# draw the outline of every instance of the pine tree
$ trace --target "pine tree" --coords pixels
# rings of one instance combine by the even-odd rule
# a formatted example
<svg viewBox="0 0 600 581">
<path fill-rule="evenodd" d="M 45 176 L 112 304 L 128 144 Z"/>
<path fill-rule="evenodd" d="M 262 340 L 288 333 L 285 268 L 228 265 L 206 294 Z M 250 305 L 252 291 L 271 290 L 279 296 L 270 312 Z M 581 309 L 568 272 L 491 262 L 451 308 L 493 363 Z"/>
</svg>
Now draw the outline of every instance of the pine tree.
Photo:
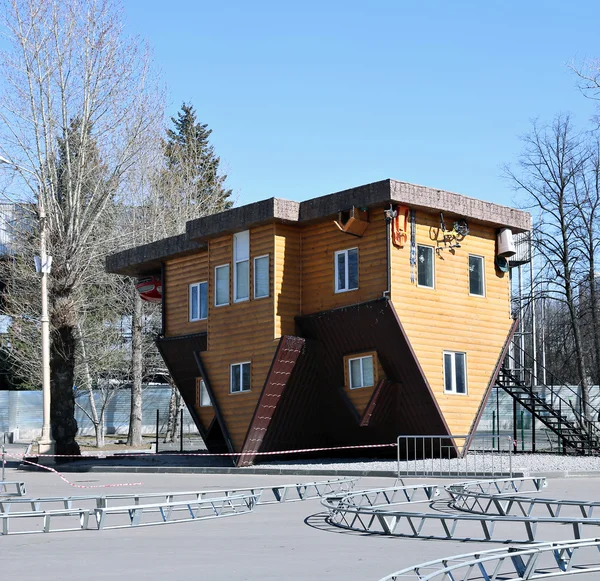
<svg viewBox="0 0 600 581">
<path fill-rule="evenodd" d="M 208 142 L 212 131 L 208 126 L 197 121 L 196 113 L 192 105 L 184 103 L 176 117 L 172 117 L 173 128 L 167 130 L 167 136 L 164 146 L 166 165 L 164 179 L 168 179 L 171 187 L 164 188 L 165 195 L 174 195 L 182 199 L 171 201 L 178 206 L 182 200 L 196 207 L 198 215 L 225 210 L 233 205 L 229 199 L 232 191 L 224 186 L 227 175 L 219 173 L 220 158 L 214 153 L 214 147 Z"/>
</svg>

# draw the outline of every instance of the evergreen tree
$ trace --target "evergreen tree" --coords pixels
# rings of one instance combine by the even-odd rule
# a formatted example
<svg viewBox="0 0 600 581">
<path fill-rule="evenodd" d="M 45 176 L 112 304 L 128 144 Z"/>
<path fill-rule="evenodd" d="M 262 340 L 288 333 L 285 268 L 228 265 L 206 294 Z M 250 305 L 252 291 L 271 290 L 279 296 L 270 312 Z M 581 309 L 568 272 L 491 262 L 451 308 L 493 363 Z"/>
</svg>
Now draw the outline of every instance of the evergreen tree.
<svg viewBox="0 0 600 581">
<path fill-rule="evenodd" d="M 196 113 L 192 105 L 184 103 L 176 117 L 172 117 L 173 128 L 167 130 L 167 137 L 164 144 L 166 164 L 163 180 L 168 180 L 170 186 L 161 188 L 164 196 L 177 196 L 177 200 L 164 200 L 170 205 L 180 206 L 182 201 L 196 207 L 198 215 L 225 210 L 233 205 L 229 199 L 232 191 L 224 186 L 227 175 L 219 173 L 220 158 L 214 153 L 214 147 L 208 142 L 212 131 L 208 126 L 197 121 Z"/>
</svg>

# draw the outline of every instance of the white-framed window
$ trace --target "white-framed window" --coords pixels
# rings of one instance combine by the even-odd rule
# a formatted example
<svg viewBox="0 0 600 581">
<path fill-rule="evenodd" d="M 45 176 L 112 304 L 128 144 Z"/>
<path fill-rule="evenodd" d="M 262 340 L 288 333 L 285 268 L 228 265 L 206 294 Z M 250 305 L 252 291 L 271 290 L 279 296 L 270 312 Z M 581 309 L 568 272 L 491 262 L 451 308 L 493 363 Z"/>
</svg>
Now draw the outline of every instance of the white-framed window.
<svg viewBox="0 0 600 581">
<path fill-rule="evenodd" d="M 485 286 L 484 263 L 484 258 L 481 256 L 469 255 L 469 291 L 470 295 L 479 296 L 485 296 Z"/>
<path fill-rule="evenodd" d="M 269 254 L 254 258 L 254 299 L 269 297 Z"/>
<path fill-rule="evenodd" d="M 189 321 L 197 321 L 207 319 L 208 315 L 208 282 L 199 282 L 201 283 L 190 284 L 189 289 Z"/>
<path fill-rule="evenodd" d="M 417 280 L 418 286 L 428 288 L 434 288 L 434 247 L 422 245 L 417 245 Z"/>
<path fill-rule="evenodd" d="M 243 362 L 230 365 L 230 393 L 236 393 L 250 391 L 251 388 L 250 383 L 251 362 Z"/>
<path fill-rule="evenodd" d="M 358 248 L 351 248 L 340 251 L 336 251 L 334 256 L 335 274 L 335 293 L 351 291 L 358 289 Z"/>
<path fill-rule="evenodd" d="M 444 390 L 446 393 L 467 394 L 467 381 L 466 358 L 466 353 L 462 352 L 444 351 L 443 355 L 444 379 Z"/>
<path fill-rule="evenodd" d="M 250 293 L 249 280 L 250 276 L 249 267 L 249 245 L 250 239 L 248 230 L 233 234 L 234 264 L 234 302 L 240 302 L 249 300 Z"/>
<path fill-rule="evenodd" d="M 374 385 L 373 356 L 364 356 L 362 357 L 350 358 L 348 361 L 348 370 L 350 382 L 350 389 L 354 389 L 372 386 Z"/>
<path fill-rule="evenodd" d="M 212 403 L 207 389 L 204 380 L 201 378 L 197 378 L 197 395 L 198 405 L 201 407 L 212 407 Z"/>
<path fill-rule="evenodd" d="M 223 306 L 229 304 L 229 272 L 230 266 L 228 264 L 215 267 L 215 306 Z"/>
</svg>

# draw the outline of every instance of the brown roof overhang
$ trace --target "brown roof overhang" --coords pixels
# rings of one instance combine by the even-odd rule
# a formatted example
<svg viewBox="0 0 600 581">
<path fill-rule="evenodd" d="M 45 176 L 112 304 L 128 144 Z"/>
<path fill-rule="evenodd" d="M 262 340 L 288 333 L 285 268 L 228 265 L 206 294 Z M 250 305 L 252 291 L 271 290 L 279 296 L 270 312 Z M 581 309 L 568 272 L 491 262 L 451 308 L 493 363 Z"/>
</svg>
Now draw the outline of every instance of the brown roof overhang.
<svg viewBox="0 0 600 581">
<path fill-rule="evenodd" d="M 207 248 L 206 244 L 188 238 L 186 234 L 182 234 L 144 245 L 135 247 L 107 256 L 105 265 L 107 272 L 135 277 L 160 274 L 162 264 L 165 259 L 192 254 Z"/>
</svg>

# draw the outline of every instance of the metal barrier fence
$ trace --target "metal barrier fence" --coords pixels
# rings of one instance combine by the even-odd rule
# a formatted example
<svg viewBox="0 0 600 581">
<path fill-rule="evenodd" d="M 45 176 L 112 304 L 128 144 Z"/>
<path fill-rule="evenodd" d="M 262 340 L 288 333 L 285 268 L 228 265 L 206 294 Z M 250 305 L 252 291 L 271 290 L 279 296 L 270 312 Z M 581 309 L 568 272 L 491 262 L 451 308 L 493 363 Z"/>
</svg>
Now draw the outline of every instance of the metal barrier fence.
<svg viewBox="0 0 600 581">
<path fill-rule="evenodd" d="M 513 473 L 512 465 L 513 439 L 509 434 L 472 438 L 468 435 L 400 435 L 397 439 L 397 478 L 412 476 L 429 477 L 475 477 L 479 476 L 494 477 L 512 477 Z"/>
</svg>

